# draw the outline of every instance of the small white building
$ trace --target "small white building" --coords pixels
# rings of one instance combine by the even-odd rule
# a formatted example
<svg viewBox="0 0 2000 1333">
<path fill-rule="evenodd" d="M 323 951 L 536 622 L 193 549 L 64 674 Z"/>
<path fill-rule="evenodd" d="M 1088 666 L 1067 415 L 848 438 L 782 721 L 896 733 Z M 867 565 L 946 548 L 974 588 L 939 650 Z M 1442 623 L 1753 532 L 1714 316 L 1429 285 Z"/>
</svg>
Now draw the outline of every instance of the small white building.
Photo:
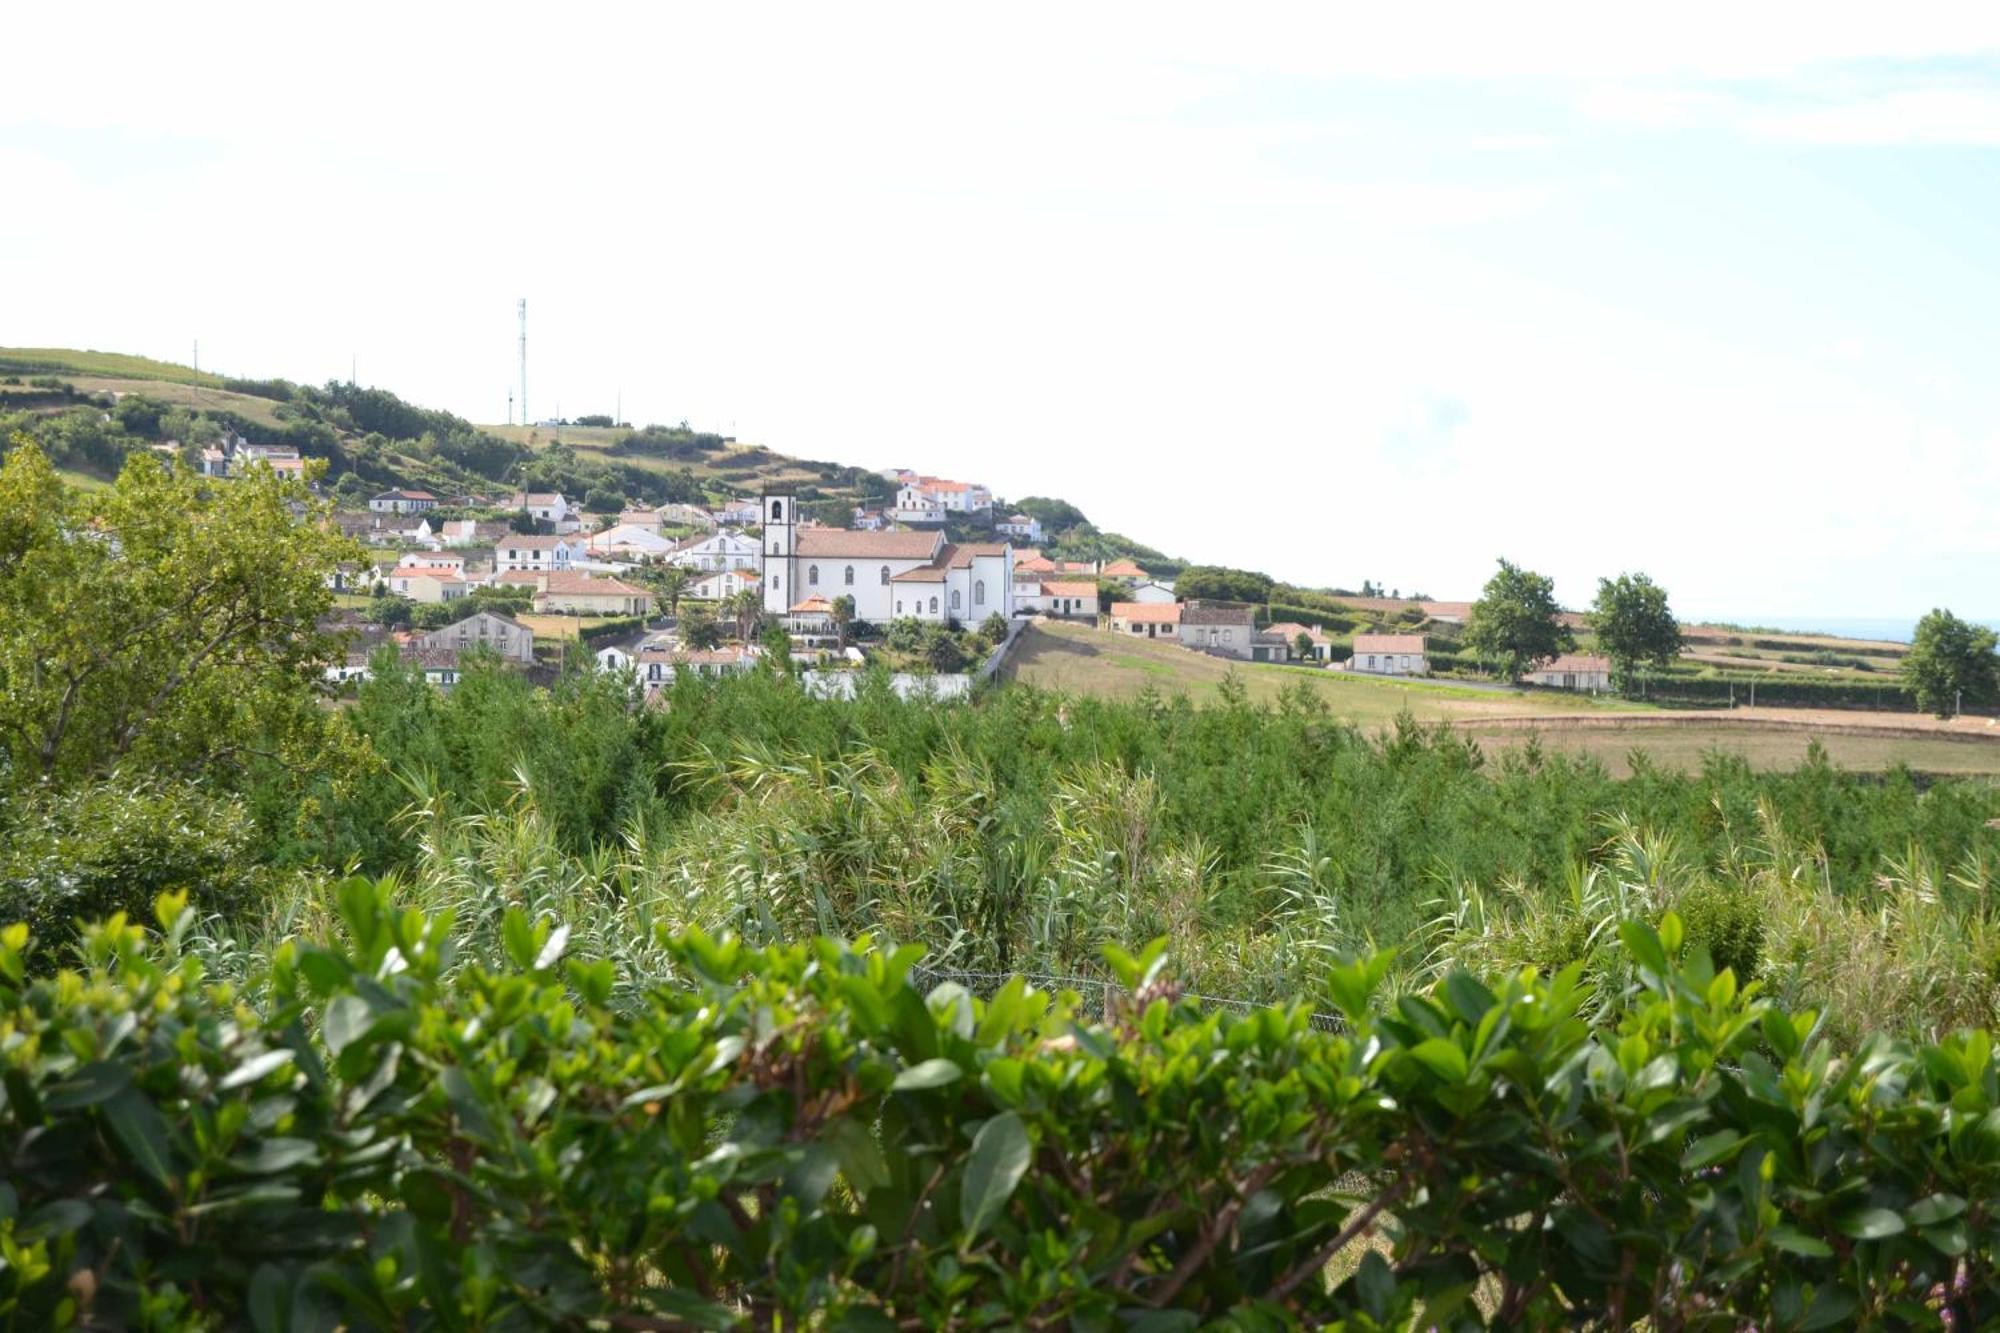
<svg viewBox="0 0 2000 1333">
<path fill-rule="evenodd" d="M 511 533 L 495 542 L 495 570 L 499 572 L 548 572 L 566 570 L 586 555 L 582 543 L 569 537 Z"/>
<path fill-rule="evenodd" d="M 1160 603 L 1114 602 L 1109 607 L 1106 618 L 1106 627 L 1113 632 L 1133 637 L 1178 640 L 1181 611 L 1180 605 L 1174 602 Z"/>
<path fill-rule="evenodd" d="M 738 532 L 724 530 L 707 537 L 691 538 L 674 546 L 664 557 L 666 562 L 696 571 L 712 571 L 739 569 L 756 570 L 762 562 L 758 542 Z"/>
<path fill-rule="evenodd" d="M 460 600 L 470 595 L 473 586 L 463 577 L 462 570 L 445 567 L 400 565 L 390 572 L 387 582 L 390 592 L 418 603 L 433 604 Z"/>
<path fill-rule="evenodd" d="M 760 519 L 760 503 L 758 497 L 745 497 L 731 500 L 711 512 L 719 525 L 739 527 L 755 525 Z"/>
<path fill-rule="evenodd" d="M 1419 634 L 1364 634 L 1355 636 L 1347 670 L 1369 674 L 1401 676 L 1422 676 L 1430 674 L 1425 652 L 1424 637 Z"/>
<path fill-rule="evenodd" d="M 1097 620 L 1100 609 L 1098 585 L 1094 579 L 1043 579 L 1039 582 L 1036 594 L 1023 603 L 1025 609 L 1063 618 Z"/>
<path fill-rule="evenodd" d="M 1179 626 L 1179 638 L 1182 646 L 1209 654 L 1256 661 L 1257 649 L 1253 608 L 1242 605 L 1197 602 L 1182 605 Z"/>
<path fill-rule="evenodd" d="M 1043 526 L 1039 520 L 1029 515 L 1017 513 L 995 522 L 995 530 L 1002 534 L 1026 544 L 1039 544 L 1046 538 Z"/>
<path fill-rule="evenodd" d="M 512 498 L 511 507 L 523 510 L 539 522 L 548 522 L 557 533 L 574 532 L 581 526 L 581 516 L 569 503 L 561 493 L 516 492 Z"/>
<path fill-rule="evenodd" d="M 1608 657 L 1578 654 L 1564 654 L 1531 666 L 1523 673 L 1523 683 L 1547 687 L 1594 692 L 1602 692 L 1611 690 L 1611 663 Z"/>
<path fill-rule="evenodd" d="M 374 495 L 369 502 L 370 511 L 378 513 L 418 513 L 435 508 L 440 503 L 435 496 L 425 491 L 393 490 Z"/>
<path fill-rule="evenodd" d="M 428 551 L 404 553 L 398 561 L 398 568 L 433 568 L 451 571 L 462 575 L 465 571 L 466 559 L 460 554 Z"/>
<path fill-rule="evenodd" d="M 754 570 L 728 569 L 713 572 L 695 580 L 683 592 L 683 599 L 718 602 L 737 595 L 746 590 L 753 590 L 759 587 L 759 574 Z"/>
<path fill-rule="evenodd" d="M 637 560 L 661 558 L 675 549 L 675 543 L 653 528 L 620 523 L 590 536 L 586 542 L 586 550 L 593 555 Z"/>
<path fill-rule="evenodd" d="M 1172 584 L 1158 581 L 1141 581 L 1133 585 L 1129 593 L 1130 601 L 1147 604 L 1163 604 L 1173 602 L 1177 600 Z"/>
</svg>

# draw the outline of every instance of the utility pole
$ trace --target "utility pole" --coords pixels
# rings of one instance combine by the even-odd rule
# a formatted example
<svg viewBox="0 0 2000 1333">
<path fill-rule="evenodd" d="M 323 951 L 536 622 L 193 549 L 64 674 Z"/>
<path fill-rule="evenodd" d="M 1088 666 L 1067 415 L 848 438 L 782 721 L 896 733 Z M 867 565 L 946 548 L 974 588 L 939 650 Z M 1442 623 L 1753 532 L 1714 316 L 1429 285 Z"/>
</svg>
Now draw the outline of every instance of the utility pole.
<svg viewBox="0 0 2000 1333">
<path fill-rule="evenodd" d="M 529 410 L 527 387 L 527 358 L 526 301 L 524 296 L 518 302 L 519 336 L 520 387 L 522 420 L 523 424 L 531 424 L 532 420 Z"/>
<path fill-rule="evenodd" d="M 193 363 L 192 367 L 195 371 L 199 372 L 199 344 L 198 338 L 193 340 Z"/>
</svg>

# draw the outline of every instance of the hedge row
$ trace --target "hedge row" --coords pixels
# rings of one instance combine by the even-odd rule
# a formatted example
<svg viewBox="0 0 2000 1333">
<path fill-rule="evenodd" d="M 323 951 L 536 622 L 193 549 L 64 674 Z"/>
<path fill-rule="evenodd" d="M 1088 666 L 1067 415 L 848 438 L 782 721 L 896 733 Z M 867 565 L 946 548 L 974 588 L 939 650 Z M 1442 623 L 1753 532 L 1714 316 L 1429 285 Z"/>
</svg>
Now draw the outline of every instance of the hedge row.
<svg viewBox="0 0 2000 1333">
<path fill-rule="evenodd" d="M 1303 605 L 1273 601 L 1260 609 L 1263 624 L 1291 622 L 1320 627 L 1329 635 L 1348 634 L 1360 623 L 1349 614 L 1339 614 Z"/>
<path fill-rule="evenodd" d="M 1761 704 L 1830 708 L 1855 708 L 1906 711 L 1915 706 L 1910 694 L 1899 682 L 1816 679 L 1809 677 L 1783 676 L 1736 677 L 1663 675 L 1647 672 L 1644 676 L 1644 694 L 1648 699 L 1690 702 L 1711 702 L 1733 698 L 1740 703 L 1747 703 L 1754 682 L 1756 700 Z"/>
<path fill-rule="evenodd" d="M 760 951 L 696 935 L 658 940 L 687 985 L 627 994 L 607 960 L 563 959 L 564 930 L 508 913 L 501 971 L 453 961 L 449 922 L 393 910 L 388 887 L 354 879 L 338 890 L 343 940 L 281 947 L 254 994 L 204 982 L 178 901 L 162 900 L 163 941 L 119 920 L 86 931 L 83 971 L 31 979 L 20 927 L 0 943 L 0 1315 L 19 1327 L 832 1328 L 1273 1329 L 1340 1320 L 1346 1329 L 1519 1327 L 1782 1328 L 1979 1326 L 2000 1317 L 2000 1086 L 1986 1033 L 1837 1053 L 1816 1036 L 1814 1015 L 1781 1013 L 1681 949 L 1678 920 L 1622 926 L 1630 982 L 1611 981 L 1607 1020 L 1574 968 L 1552 979 L 1450 977 L 1429 993 L 1376 997 L 1388 956 L 1332 967 L 1328 990 L 1349 1031 L 1316 1030 L 1305 1007 L 1222 1014 L 1181 999 L 1158 954 L 1109 957 L 1127 991 L 1104 1019 L 1013 980 L 984 1002 L 949 984 L 922 995 L 907 980 L 917 952 L 818 941 Z"/>
<path fill-rule="evenodd" d="M 618 618 L 583 627 L 579 631 L 579 640 L 585 648 L 594 647 L 602 642 L 622 637 L 644 629 L 646 622 L 644 617 L 632 616 Z"/>
</svg>

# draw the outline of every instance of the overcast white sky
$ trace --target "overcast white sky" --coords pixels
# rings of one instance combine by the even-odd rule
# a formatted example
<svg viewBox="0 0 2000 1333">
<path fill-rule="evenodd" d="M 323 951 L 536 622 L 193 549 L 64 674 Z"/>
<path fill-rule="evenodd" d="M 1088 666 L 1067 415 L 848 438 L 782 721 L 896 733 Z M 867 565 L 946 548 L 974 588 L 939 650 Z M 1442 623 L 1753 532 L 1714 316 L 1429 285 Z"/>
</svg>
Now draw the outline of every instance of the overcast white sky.
<svg viewBox="0 0 2000 1333">
<path fill-rule="evenodd" d="M 1072 500 L 1100 523 L 1177 554 L 1254 567 L 1297 581 L 1472 595 L 1501 554 L 1555 575 L 1561 597 L 1587 603 L 1600 573 L 1651 571 L 1688 615 L 1914 615 L 1934 604 L 2000 617 L 2000 384 L 1993 373 L 2000 291 L 2000 6 L 1605 6 L 942 6 L 386 6 L 28 6 L 5 21 L 13 58 L 0 88 L 0 344 L 96 347 L 184 360 L 198 337 L 205 368 L 316 381 L 347 374 L 481 421 L 500 420 L 515 372 L 515 299 L 529 298 L 531 406 L 698 424 L 809 457 L 923 469 Z"/>
</svg>

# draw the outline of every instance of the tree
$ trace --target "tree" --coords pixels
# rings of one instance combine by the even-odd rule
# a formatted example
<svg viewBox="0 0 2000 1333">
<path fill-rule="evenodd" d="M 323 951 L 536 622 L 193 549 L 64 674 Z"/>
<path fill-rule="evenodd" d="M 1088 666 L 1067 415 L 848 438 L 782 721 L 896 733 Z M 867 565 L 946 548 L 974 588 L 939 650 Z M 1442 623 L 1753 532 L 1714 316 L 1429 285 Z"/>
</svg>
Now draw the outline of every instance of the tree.
<svg viewBox="0 0 2000 1333">
<path fill-rule="evenodd" d="M 763 659 L 766 664 L 778 670 L 789 672 L 792 666 L 792 638 L 782 625 L 774 623 L 763 629 L 759 642 L 763 650 Z"/>
<path fill-rule="evenodd" d="M 989 614 L 980 626 L 980 635 L 991 645 L 997 646 L 1006 639 L 1008 627 L 1006 619 L 997 611 Z"/>
<path fill-rule="evenodd" d="M 1503 669 L 1508 679 L 1518 679 L 1526 665 L 1575 649 L 1574 635 L 1561 618 L 1561 609 L 1554 599 L 1552 578 L 1519 568 L 1503 558 L 1498 571 L 1485 585 L 1480 599 L 1474 603 L 1464 636 L 1467 647 Z"/>
<path fill-rule="evenodd" d="M 1175 584 L 1175 593 L 1182 601 L 1205 600 L 1232 601 L 1260 604 L 1268 602 L 1274 581 L 1268 576 L 1257 572 L 1210 566 L 1190 566 L 1181 573 Z"/>
<path fill-rule="evenodd" d="M 583 508 L 594 513 L 615 514 L 621 510 L 625 503 L 625 497 L 621 491 L 611 485 L 599 485 L 588 489 L 583 502 Z"/>
<path fill-rule="evenodd" d="M 686 614 L 679 619 L 679 633 L 682 644 L 686 648 L 704 650 L 718 647 L 721 640 L 721 630 L 715 612 L 705 604 L 691 604 Z"/>
<path fill-rule="evenodd" d="M 2000 699 L 2000 658 L 1995 655 L 2000 636 L 1988 628 L 1962 620 L 1945 608 L 1934 609 L 1918 623 L 1911 648 L 1902 661 L 1902 679 L 1922 709 L 1944 718 L 1966 703 L 1981 705 Z"/>
<path fill-rule="evenodd" d="M 1615 579 L 1602 579 L 1590 617 L 1599 645 L 1611 661 L 1614 681 L 1621 688 L 1626 688 L 1636 667 L 1645 663 L 1664 668 L 1678 656 L 1684 645 L 1678 622 L 1669 606 L 1666 591 L 1644 574 L 1622 574 Z"/>
<path fill-rule="evenodd" d="M 942 674 L 953 674 L 963 670 L 965 663 L 965 653 L 957 635 L 943 626 L 933 625 L 926 627 L 922 651 L 926 662 L 935 673 Z"/>
<path fill-rule="evenodd" d="M 828 528 L 850 529 L 853 525 L 853 506 L 850 500 L 842 498 L 813 500 L 802 506 L 806 516 Z"/>
<path fill-rule="evenodd" d="M 413 616 L 413 605 L 408 599 L 398 596 L 382 594 L 371 598 L 367 613 L 369 620 L 385 628 L 393 629 L 406 627 L 411 624 Z"/>
<path fill-rule="evenodd" d="M 655 575 L 653 581 L 665 606 L 669 617 L 677 617 L 680 602 L 692 581 L 692 575 L 687 568 L 677 565 L 667 565 Z"/>
<path fill-rule="evenodd" d="M 830 618 L 835 630 L 837 648 L 843 652 L 848 645 L 848 638 L 856 613 L 856 601 L 852 595 L 843 594 L 834 598 L 830 605 Z"/>
<path fill-rule="evenodd" d="M 1293 643 L 1293 648 L 1295 656 L 1301 659 L 1311 659 L 1314 655 L 1314 644 L 1311 635 L 1302 631 L 1295 636 Z"/>
<path fill-rule="evenodd" d="M 1065 501 L 1055 498 L 1032 496 L 1018 501 L 1011 507 L 1017 512 L 1026 514 L 1040 522 L 1050 538 L 1075 529 L 1088 529 L 1091 525 L 1082 511 Z"/>
<path fill-rule="evenodd" d="M 282 481 L 267 471 L 221 485 L 143 453 L 133 456 L 109 490 L 87 494 L 64 484 L 37 445 L 19 436 L 0 468 L 0 740 L 18 776 L 86 780 L 128 763 L 154 776 L 196 775 L 265 754 L 306 765 L 322 753 L 314 740 L 325 728 L 318 687 L 326 667 L 342 658 L 341 640 L 316 624 L 333 604 L 327 582 L 339 563 L 363 559 L 362 549 L 327 522 L 328 507 L 297 481 Z"/>
</svg>

